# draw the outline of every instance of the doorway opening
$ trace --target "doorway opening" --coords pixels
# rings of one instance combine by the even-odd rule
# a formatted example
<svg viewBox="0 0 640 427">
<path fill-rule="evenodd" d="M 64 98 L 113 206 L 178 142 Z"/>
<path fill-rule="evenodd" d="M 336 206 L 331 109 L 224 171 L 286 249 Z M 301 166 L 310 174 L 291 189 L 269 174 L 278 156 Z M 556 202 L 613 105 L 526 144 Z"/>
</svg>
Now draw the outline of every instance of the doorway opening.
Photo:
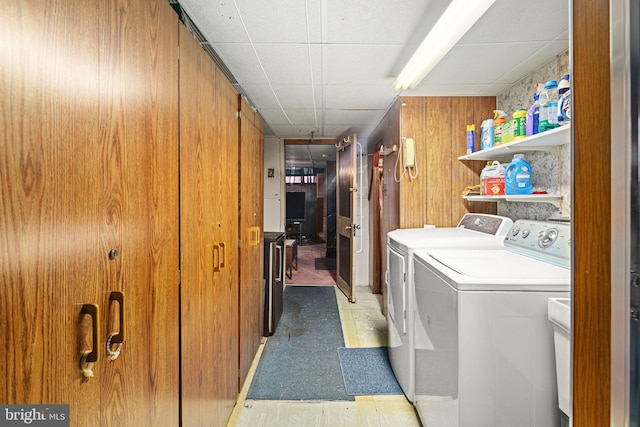
<svg viewBox="0 0 640 427">
<path fill-rule="evenodd" d="M 285 155 L 286 225 L 287 253 L 286 284 L 336 285 L 336 153 L 335 144 L 330 144 L 285 144 Z"/>
</svg>

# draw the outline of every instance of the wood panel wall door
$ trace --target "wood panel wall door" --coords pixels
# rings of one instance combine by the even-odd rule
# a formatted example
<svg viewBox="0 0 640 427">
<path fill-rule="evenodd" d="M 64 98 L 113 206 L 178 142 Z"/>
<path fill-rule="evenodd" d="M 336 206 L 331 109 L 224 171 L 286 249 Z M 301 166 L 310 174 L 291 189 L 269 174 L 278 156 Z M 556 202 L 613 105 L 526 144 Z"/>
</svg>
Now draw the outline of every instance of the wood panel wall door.
<svg viewBox="0 0 640 427">
<path fill-rule="evenodd" d="M 70 404 L 70 418 L 73 425 L 100 425 L 100 386 L 98 378 L 86 379 L 79 370 L 80 353 L 92 349 L 91 330 L 93 322 L 90 316 L 81 314 L 82 304 L 98 304 L 105 262 L 100 233 L 101 223 L 98 213 L 98 195 L 100 158 L 96 154 L 101 145 L 98 124 L 99 101 L 98 56 L 99 34 L 93 29 L 98 27 L 100 18 L 95 12 L 99 7 L 99 1 L 77 1 L 27 2 L 13 0 L 3 3 L 3 12 L 0 16 L 0 37 L 3 49 L 3 65 L 0 69 L 0 182 L 0 278 L 0 334 L 4 342 L 0 357 L 0 402 L 11 404 Z M 68 66 L 71 59 L 86 68 Z"/>
<path fill-rule="evenodd" d="M 239 321 L 238 254 L 238 145 L 237 93 L 187 30 L 181 26 L 179 35 L 180 55 L 180 81 L 179 94 L 180 116 L 180 204 L 181 308 L 181 401 L 182 426 L 210 425 L 225 425 L 237 398 L 239 361 L 238 350 Z"/>
<path fill-rule="evenodd" d="M 0 359 L 0 399 L 3 403 L 70 404 L 70 425 L 176 425 L 178 421 L 177 306 L 178 265 L 177 226 L 177 19 L 167 4 L 159 1 L 123 2 L 52 1 L 48 3 L 8 1 L 2 16 L 3 61 L 10 67 L 0 67 L 1 114 L 0 167 L 1 186 L 0 233 L 2 292 L 0 296 L 0 334 L 6 342 Z M 126 338 L 118 358 L 110 362 L 105 351 L 109 332 L 125 332 L 114 312 L 120 304 L 108 302 L 113 291 L 123 292 L 126 297 Z M 81 356 L 92 349 L 97 360 L 85 367 L 94 377 L 84 376 L 80 368 Z M 83 312 L 84 304 L 92 304 L 94 312 Z"/>
<path fill-rule="evenodd" d="M 262 119 L 251 107 L 244 97 L 240 97 L 240 179 L 240 335 L 240 375 L 239 388 L 244 383 L 263 336 L 264 287 L 263 282 L 263 217 L 264 143 Z"/>
<path fill-rule="evenodd" d="M 100 45 L 101 107 L 99 125 L 101 145 L 95 149 L 101 163 L 99 169 L 100 249 L 102 272 L 99 300 L 103 327 L 101 342 L 125 338 L 118 357 L 111 361 L 106 353 L 100 366 L 102 416 L 101 425 L 174 426 L 179 422 L 179 332 L 178 175 L 178 18 L 169 5 L 161 0 L 119 0 L 101 3 L 99 32 L 102 38 Z M 123 300 L 116 302 L 114 292 L 122 292 Z"/>
</svg>

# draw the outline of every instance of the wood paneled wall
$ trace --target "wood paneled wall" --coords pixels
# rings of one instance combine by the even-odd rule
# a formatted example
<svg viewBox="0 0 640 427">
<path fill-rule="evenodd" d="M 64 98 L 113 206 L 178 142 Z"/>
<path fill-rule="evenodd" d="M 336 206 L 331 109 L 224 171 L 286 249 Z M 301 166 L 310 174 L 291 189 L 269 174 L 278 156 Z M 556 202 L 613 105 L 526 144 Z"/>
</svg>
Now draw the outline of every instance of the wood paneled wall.
<svg viewBox="0 0 640 427">
<path fill-rule="evenodd" d="M 466 153 L 466 124 L 475 124 L 478 132 L 483 118 L 492 117 L 495 106 L 495 97 L 401 97 L 394 103 L 372 135 L 376 151 L 381 145 L 385 147 L 400 146 L 401 137 L 411 137 L 416 141 L 416 154 L 418 166 L 418 177 L 414 180 L 406 174 L 398 184 L 402 166 L 400 161 L 396 168 L 398 152 L 384 157 L 384 189 L 383 224 L 386 231 L 401 228 L 421 227 L 425 224 L 447 227 L 455 226 L 465 212 L 496 213 L 496 206 L 492 203 L 470 203 L 463 200 L 461 194 L 466 186 L 479 184 L 479 174 L 484 166 L 483 162 L 461 162 L 456 158 Z"/>
<path fill-rule="evenodd" d="M 419 228 L 426 224 L 432 224 L 441 227 L 454 227 L 466 212 L 496 213 L 496 205 L 492 203 L 471 203 L 462 199 L 461 194 L 467 186 L 479 184 L 479 174 L 484 166 L 484 162 L 460 162 L 457 157 L 466 154 L 466 124 L 475 124 L 478 134 L 483 118 L 492 117 L 495 106 L 495 97 L 401 97 L 394 102 L 369 139 L 374 150 L 396 146 L 399 150 L 383 157 L 384 164 L 382 184 L 383 200 L 380 235 L 371 238 L 380 242 L 380 251 L 373 256 L 379 257 L 382 269 L 386 271 L 386 233 L 399 228 Z M 418 176 L 412 179 L 407 172 L 402 176 L 401 145 L 402 136 L 415 139 Z"/>
<path fill-rule="evenodd" d="M 573 143 L 573 193 L 572 208 L 574 260 L 573 266 L 573 427 L 606 426 L 610 425 L 611 371 L 611 160 L 609 19 L 609 0 L 574 0 L 572 15 L 572 91 L 573 113 L 572 121 Z"/>
</svg>

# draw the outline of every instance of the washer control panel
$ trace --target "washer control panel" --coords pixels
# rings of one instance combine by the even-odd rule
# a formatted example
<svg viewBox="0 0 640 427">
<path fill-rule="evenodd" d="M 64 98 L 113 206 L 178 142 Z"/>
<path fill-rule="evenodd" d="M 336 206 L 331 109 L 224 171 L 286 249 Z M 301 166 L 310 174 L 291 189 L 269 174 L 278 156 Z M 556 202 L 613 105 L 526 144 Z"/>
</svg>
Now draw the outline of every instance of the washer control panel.
<svg viewBox="0 0 640 427">
<path fill-rule="evenodd" d="M 458 224 L 457 227 L 476 231 L 495 236 L 505 235 L 505 234 L 513 224 L 512 220 L 508 218 L 494 215 L 484 214 L 465 214 Z"/>
<path fill-rule="evenodd" d="M 513 225 L 505 238 L 505 247 L 516 252 L 569 268 L 570 267 L 571 247 L 570 224 L 566 223 L 561 223 L 527 220 L 517 220 Z"/>
</svg>

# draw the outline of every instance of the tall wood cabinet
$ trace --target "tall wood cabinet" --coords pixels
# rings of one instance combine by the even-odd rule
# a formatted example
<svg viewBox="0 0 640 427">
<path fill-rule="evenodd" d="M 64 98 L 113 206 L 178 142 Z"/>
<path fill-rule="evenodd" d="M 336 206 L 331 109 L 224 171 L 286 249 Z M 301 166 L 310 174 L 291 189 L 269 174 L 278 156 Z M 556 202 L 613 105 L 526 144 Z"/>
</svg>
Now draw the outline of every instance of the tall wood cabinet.
<svg viewBox="0 0 640 427">
<path fill-rule="evenodd" d="M 32 2 L 9 0 L 0 18 L 4 65 L 0 70 L 0 233 L 0 335 L 6 343 L 0 355 L 0 402 L 4 404 L 69 404 L 71 426 L 169 426 L 226 425 L 261 337 L 262 259 L 262 177 L 262 120 L 240 98 L 236 90 L 182 25 L 165 0 L 66 1 Z"/>
<path fill-rule="evenodd" d="M 186 426 L 205 425 L 223 425 L 232 410 L 238 393 L 239 304 L 238 259 L 238 142 L 237 93 L 185 27 L 180 26 L 180 184 L 181 300 L 181 380 L 182 424 Z"/>
<path fill-rule="evenodd" d="M 174 426 L 179 422 L 178 345 L 178 151 L 177 22 L 171 8 L 154 0 L 101 2 L 91 1 L 26 2 L 13 0 L 5 3 L 0 25 L 4 66 L 0 68 L 0 126 L 3 130 L 0 142 L 0 278 L 0 334 L 6 342 L 0 356 L 0 402 L 25 404 L 48 403 L 70 404 L 70 425 L 123 425 Z M 125 338 L 118 357 L 111 361 L 105 353 L 110 335 Z M 79 362 L 85 354 L 87 376 L 82 375 Z"/>
<path fill-rule="evenodd" d="M 251 365 L 261 343 L 264 308 L 263 261 L 263 224 L 264 198 L 263 194 L 264 182 L 264 133 L 262 119 L 251 107 L 244 97 L 239 96 L 240 126 L 239 161 L 240 239 L 240 299 L 239 304 L 240 327 L 239 336 L 240 340 L 239 351 L 240 360 L 239 373 L 239 386 L 241 387 L 247 377 Z"/>
</svg>

